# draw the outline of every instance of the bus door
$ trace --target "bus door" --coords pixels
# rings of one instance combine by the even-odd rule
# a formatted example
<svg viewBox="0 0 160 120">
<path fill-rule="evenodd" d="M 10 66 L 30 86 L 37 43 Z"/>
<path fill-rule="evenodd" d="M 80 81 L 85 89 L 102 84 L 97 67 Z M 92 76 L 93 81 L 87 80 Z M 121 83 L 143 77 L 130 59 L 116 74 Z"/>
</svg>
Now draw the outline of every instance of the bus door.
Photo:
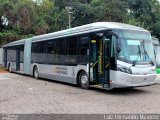
<svg viewBox="0 0 160 120">
<path fill-rule="evenodd" d="M 108 47 L 109 42 L 103 37 L 98 37 L 94 39 L 91 39 L 90 44 L 90 83 L 95 86 L 104 88 L 108 88 L 109 86 L 109 68 L 110 64 L 109 63 L 109 59 L 107 59 L 111 56 L 107 53 L 109 53 L 109 45 Z"/>
<path fill-rule="evenodd" d="M 19 71 L 20 69 L 20 49 L 18 47 L 16 50 L 16 71 Z"/>
<path fill-rule="evenodd" d="M 4 50 L 3 53 L 4 57 L 3 55 L 4 63 L 4 67 L 7 68 L 7 49 L 6 48 L 2 49 Z"/>
</svg>

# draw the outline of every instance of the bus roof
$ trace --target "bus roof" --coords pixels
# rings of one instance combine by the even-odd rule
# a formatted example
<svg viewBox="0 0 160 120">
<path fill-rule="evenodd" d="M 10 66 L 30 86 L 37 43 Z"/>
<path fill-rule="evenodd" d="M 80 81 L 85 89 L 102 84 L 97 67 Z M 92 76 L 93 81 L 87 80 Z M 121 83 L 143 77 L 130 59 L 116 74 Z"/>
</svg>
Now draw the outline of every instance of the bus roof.
<svg viewBox="0 0 160 120">
<path fill-rule="evenodd" d="M 95 22 L 97 23 L 93 23 L 77 27 L 73 28 L 60 31 L 47 34 L 36 36 L 32 38 L 32 42 L 41 41 L 51 39 L 62 37 L 70 36 L 71 35 L 75 35 L 79 34 L 86 33 L 93 31 L 96 31 L 108 29 L 123 29 L 132 30 L 143 31 L 148 32 L 148 31 L 142 28 L 127 24 L 114 22 Z M 17 41 L 16 41 L 3 46 L 4 47 L 11 46 L 13 45 L 24 44 L 25 40 L 25 39 Z"/>
<path fill-rule="evenodd" d="M 2 46 L 5 47 L 6 47 L 18 45 L 23 45 L 24 44 L 26 39 L 22 39 L 22 40 L 15 41 L 7 44 L 5 45 Z"/>
<path fill-rule="evenodd" d="M 127 24 L 114 22 L 95 22 L 97 23 L 93 23 L 77 27 L 73 28 L 60 31 L 56 32 L 43 35 L 33 37 L 32 41 L 34 42 L 35 41 L 42 41 L 47 39 L 51 39 L 61 37 L 65 37 L 67 36 L 79 34 L 86 33 L 93 31 L 96 31 L 108 29 L 123 29 L 132 30 L 143 31 L 148 32 L 148 31 L 142 28 Z"/>
</svg>

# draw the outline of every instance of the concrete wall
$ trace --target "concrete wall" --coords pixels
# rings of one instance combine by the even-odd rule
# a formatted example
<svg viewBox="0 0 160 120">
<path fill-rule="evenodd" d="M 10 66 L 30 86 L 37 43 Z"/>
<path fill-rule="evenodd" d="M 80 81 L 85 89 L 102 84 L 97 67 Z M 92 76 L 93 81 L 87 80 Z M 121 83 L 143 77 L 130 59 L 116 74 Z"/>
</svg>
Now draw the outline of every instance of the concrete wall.
<svg viewBox="0 0 160 120">
<path fill-rule="evenodd" d="M 3 50 L 4 49 L 0 48 L 0 67 L 2 64 L 2 56 Z"/>
</svg>

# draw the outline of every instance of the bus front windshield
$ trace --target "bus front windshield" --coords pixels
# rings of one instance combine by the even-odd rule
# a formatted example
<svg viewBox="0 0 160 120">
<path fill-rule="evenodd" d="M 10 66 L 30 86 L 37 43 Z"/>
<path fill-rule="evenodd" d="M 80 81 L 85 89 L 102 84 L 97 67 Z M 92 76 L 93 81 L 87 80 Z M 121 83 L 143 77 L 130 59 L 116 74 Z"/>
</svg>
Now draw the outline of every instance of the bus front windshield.
<svg viewBox="0 0 160 120">
<path fill-rule="evenodd" d="M 154 53 L 152 44 L 151 40 L 151 36 L 149 32 L 136 31 L 132 30 L 119 30 L 118 33 L 121 45 L 121 50 L 118 54 L 118 59 L 125 62 L 133 64 L 136 63 L 136 64 L 145 63 L 152 63 L 154 59 Z"/>
</svg>

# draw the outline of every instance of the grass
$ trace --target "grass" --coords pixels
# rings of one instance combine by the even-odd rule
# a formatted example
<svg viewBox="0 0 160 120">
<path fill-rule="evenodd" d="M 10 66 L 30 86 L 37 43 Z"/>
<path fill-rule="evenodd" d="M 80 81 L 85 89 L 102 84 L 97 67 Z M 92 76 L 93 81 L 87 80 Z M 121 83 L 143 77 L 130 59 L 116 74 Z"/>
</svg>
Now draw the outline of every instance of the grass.
<svg viewBox="0 0 160 120">
<path fill-rule="evenodd" d="M 4 67 L 0 66 L 0 70 L 4 70 Z"/>
<path fill-rule="evenodd" d="M 4 67 L 0 66 L 0 73 L 7 73 L 7 72 Z"/>
<path fill-rule="evenodd" d="M 2 67 L 0 67 L 0 69 L 5 69 Z"/>
</svg>

